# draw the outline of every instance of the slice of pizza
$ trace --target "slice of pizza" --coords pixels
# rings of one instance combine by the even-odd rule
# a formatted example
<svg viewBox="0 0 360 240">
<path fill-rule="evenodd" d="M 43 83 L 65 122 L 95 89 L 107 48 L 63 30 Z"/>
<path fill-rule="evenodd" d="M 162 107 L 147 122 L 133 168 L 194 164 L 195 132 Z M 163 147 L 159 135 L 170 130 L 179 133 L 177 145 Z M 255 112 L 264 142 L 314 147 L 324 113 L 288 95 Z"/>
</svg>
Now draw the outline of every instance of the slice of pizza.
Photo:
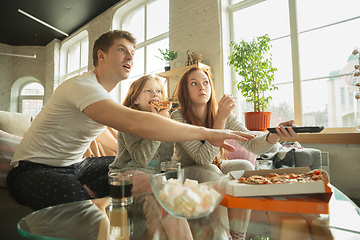
<svg viewBox="0 0 360 240">
<path fill-rule="evenodd" d="M 252 176 L 246 178 L 244 177 L 239 178 L 238 181 L 239 183 L 254 184 L 256 185 L 261 184 L 272 184 L 272 182 L 268 179 L 265 177 L 256 175 L 252 175 Z"/>
<path fill-rule="evenodd" d="M 168 101 L 161 102 L 156 100 L 152 101 L 150 101 L 148 105 L 149 106 L 154 105 L 155 109 L 158 111 L 160 111 L 166 108 L 170 105 L 170 102 Z"/>
<path fill-rule="evenodd" d="M 308 177 L 312 180 L 317 181 L 323 181 L 330 182 L 330 178 L 328 173 L 325 171 L 321 169 L 317 169 L 313 170 L 305 174 Z"/>
</svg>

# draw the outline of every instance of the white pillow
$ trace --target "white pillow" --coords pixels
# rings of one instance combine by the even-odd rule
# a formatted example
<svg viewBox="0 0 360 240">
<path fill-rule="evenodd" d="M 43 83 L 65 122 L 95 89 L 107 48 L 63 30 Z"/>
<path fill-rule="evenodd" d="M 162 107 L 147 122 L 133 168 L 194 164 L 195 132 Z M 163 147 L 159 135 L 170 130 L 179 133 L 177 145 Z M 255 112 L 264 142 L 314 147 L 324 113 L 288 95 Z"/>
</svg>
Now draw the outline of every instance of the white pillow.
<svg viewBox="0 0 360 240">
<path fill-rule="evenodd" d="M 0 130 L 0 187 L 7 187 L 6 182 L 6 178 L 9 171 L 14 167 L 10 165 L 10 163 L 16 149 L 22 139 L 22 137 L 16 136 Z"/>
</svg>

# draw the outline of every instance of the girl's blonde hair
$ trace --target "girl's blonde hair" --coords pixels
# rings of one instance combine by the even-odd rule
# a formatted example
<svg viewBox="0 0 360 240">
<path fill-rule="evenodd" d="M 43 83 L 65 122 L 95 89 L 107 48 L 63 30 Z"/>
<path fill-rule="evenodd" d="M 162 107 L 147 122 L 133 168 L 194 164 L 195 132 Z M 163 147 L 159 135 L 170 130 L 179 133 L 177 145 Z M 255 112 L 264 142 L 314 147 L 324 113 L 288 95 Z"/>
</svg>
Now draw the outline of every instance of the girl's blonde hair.
<svg viewBox="0 0 360 240">
<path fill-rule="evenodd" d="M 161 80 L 157 75 L 153 74 L 148 74 L 134 81 L 131 85 L 123 102 L 122 105 L 133 109 L 140 110 L 138 106 L 135 103 L 136 100 L 146 83 L 149 79 L 154 79 L 158 81 L 161 89 L 161 92 L 163 101 L 164 101 L 166 97 L 164 92 L 163 85 Z"/>
</svg>

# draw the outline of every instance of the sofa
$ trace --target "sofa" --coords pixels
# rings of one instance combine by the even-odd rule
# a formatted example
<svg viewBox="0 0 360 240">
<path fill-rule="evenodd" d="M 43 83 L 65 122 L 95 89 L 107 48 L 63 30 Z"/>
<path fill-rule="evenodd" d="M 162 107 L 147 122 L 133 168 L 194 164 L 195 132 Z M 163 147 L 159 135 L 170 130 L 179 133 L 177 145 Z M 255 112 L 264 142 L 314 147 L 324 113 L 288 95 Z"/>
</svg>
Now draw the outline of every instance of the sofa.
<svg viewBox="0 0 360 240">
<path fill-rule="evenodd" d="M 29 128 L 34 118 L 34 116 L 26 114 L 12 112 L 0 111 L 0 224 L 0 239 L 26 239 L 17 232 L 17 222 L 23 217 L 34 211 L 30 208 L 19 204 L 13 199 L 8 190 L 6 184 L 6 178 L 7 174 L 11 169 L 10 162 L 17 146 Z M 114 156 L 116 153 L 103 146 L 95 139 L 90 145 L 83 157 Z M 116 131 L 110 128 L 108 129 L 116 139 Z"/>
<path fill-rule="evenodd" d="M 0 224 L 0 239 L 26 239 L 17 232 L 17 224 L 20 219 L 33 211 L 31 208 L 18 204 L 11 196 L 6 186 L 6 175 L 11 168 L 10 163 L 13 154 L 17 146 L 28 129 L 34 119 L 34 116 L 19 113 L 0 111 Z M 295 162 L 295 166 L 308 166 L 312 169 L 321 167 L 321 151 L 314 149 L 301 149 L 297 147 L 296 151 L 294 151 Z M 246 159 L 255 165 L 256 159 L 260 157 L 249 152 L 242 147 L 234 140 L 228 140 L 228 142 L 236 147 L 235 152 L 227 153 L 225 157 L 228 159 Z M 95 140 L 94 140 L 87 151 L 84 155 L 86 157 L 91 157 L 115 155 L 111 150 L 107 149 Z M 112 129 L 108 128 L 115 138 L 117 133 Z M 278 155 L 273 152 L 273 156 Z"/>
<path fill-rule="evenodd" d="M 33 211 L 31 208 L 18 204 L 11 196 L 6 186 L 6 174 L 11 168 L 8 164 L 12 157 L 12 155 L 16 148 L 16 146 L 29 128 L 34 118 L 33 116 L 25 114 L 15 113 L 0 111 L 0 147 L 1 151 L 0 168 L 0 233 L 0 239 L 8 240 L 25 239 L 17 231 L 17 222 L 23 217 L 29 214 Z"/>
</svg>

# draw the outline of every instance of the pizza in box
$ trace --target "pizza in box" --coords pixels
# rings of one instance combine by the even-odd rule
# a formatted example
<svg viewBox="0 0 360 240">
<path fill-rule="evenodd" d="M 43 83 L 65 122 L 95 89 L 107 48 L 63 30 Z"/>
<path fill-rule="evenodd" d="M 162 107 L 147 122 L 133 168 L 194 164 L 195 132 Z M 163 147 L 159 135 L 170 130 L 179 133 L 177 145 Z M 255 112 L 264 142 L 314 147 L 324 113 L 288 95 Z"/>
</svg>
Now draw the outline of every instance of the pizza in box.
<svg viewBox="0 0 360 240">
<path fill-rule="evenodd" d="M 283 173 L 285 174 L 271 173 L 267 174 L 266 176 L 252 175 L 248 177 L 241 177 L 237 179 L 239 183 L 242 183 L 256 185 L 274 184 L 297 183 L 301 183 L 321 181 L 329 182 L 330 181 L 328 173 L 326 171 L 319 169 L 314 170 L 309 172 L 297 174 L 293 173 Z"/>
</svg>

